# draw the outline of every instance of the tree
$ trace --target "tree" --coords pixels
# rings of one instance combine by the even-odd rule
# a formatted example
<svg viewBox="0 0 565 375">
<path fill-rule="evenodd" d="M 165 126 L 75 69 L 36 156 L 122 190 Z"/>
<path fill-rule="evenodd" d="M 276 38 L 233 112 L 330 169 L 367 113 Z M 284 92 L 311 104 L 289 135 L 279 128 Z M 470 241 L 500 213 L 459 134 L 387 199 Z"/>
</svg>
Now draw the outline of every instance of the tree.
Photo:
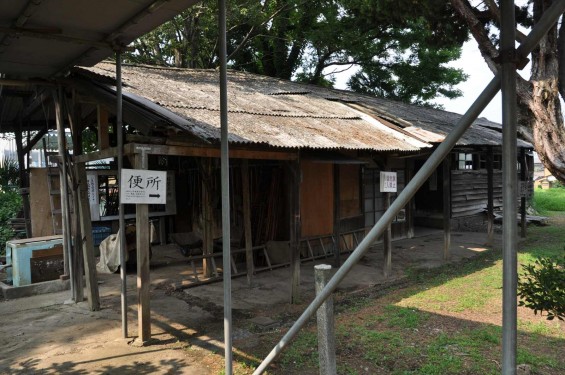
<svg viewBox="0 0 565 375">
<path fill-rule="evenodd" d="M 231 68 L 276 77 L 332 87 L 334 73 L 354 68 L 358 69 L 348 84 L 353 90 L 414 103 L 427 104 L 433 98 L 439 96 L 455 97 L 462 94 L 454 86 L 466 79 L 462 71 L 445 66 L 448 62 L 458 58 L 461 46 L 468 36 L 466 26 L 456 15 L 451 7 L 442 0 L 433 0 L 422 2 L 407 0 L 236 0 L 228 2 L 228 60 Z M 204 0 L 201 4 L 190 8 L 168 23 L 134 42 L 135 51 L 126 56 L 128 61 L 194 68 L 215 68 L 218 63 L 217 52 L 217 0 Z"/>
<path fill-rule="evenodd" d="M 518 129 L 521 136 L 532 143 L 542 162 L 560 182 L 565 182 L 565 141 L 564 122 L 559 98 L 565 98 L 565 27 L 563 20 L 554 25 L 531 55 L 530 79 L 517 78 L 518 114 Z M 467 0 L 451 0 L 452 6 L 467 24 L 489 68 L 496 74 L 501 67 L 497 62 L 500 25 L 499 1 L 489 0 L 476 4 Z M 516 6 L 516 21 L 526 27 L 531 27 L 537 23 L 543 13 L 551 4 L 552 0 L 529 0 L 525 6 Z M 518 40 L 523 40 L 523 35 L 517 31 Z"/>
</svg>

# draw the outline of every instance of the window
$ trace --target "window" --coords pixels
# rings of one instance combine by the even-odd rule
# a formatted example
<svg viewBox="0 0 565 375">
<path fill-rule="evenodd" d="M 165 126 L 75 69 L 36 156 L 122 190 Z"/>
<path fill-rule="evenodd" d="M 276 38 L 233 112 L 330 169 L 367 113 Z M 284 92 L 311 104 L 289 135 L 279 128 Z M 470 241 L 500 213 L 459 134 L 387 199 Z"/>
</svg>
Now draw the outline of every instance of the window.
<svg viewBox="0 0 565 375">
<path fill-rule="evenodd" d="M 457 169 L 460 170 L 470 170 L 474 169 L 473 166 L 473 154 L 471 153 L 458 153 L 457 156 Z"/>
<path fill-rule="evenodd" d="M 494 154 L 493 157 L 493 170 L 498 170 L 502 169 L 502 155 L 500 154 Z M 479 169 L 487 169 L 487 154 L 483 153 L 479 154 Z"/>
</svg>

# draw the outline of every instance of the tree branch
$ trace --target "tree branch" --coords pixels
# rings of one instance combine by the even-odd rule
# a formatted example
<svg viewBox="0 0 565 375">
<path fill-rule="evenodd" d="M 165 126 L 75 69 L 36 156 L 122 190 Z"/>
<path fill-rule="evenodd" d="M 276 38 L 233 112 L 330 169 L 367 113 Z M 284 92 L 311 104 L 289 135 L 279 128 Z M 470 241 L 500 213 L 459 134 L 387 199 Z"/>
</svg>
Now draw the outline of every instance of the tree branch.
<svg viewBox="0 0 565 375">
<path fill-rule="evenodd" d="M 483 24 L 477 17 L 473 11 L 473 9 L 467 0 L 451 0 L 451 3 L 454 9 L 467 24 L 472 34 L 478 45 L 479 49 L 489 68 L 492 72 L 496 74 L 499 68 L 493 59 L 498 56 L 498 51 L 489 38 L 488 33 Z"/>
</svg>

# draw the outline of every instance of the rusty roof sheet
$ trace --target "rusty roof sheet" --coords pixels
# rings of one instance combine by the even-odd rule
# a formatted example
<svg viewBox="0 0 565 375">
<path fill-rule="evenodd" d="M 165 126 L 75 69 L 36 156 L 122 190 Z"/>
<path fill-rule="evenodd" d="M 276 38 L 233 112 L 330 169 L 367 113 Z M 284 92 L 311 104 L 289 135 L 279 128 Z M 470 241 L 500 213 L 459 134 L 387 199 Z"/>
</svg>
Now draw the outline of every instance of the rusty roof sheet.
<svg viewBox="0 0 565 375">
<path fill-rule="evenodd" d="M 260 144 L 278 147 L 324 149 L 346 149 L 388 151 L 418 151 L 431 145 L 392 130 L 376 121 L 368 121 L 361 115 L 344 104 L 328 100 L 320 95 L 312 95 L 310 90 L 305 90 L 308 86 L 296 84 L 291 82 L 252 74 L 229 71 L 228 83 L 229 142 L 236 143 Z M 220 141 L 219 74 L 210 70 L 192 70 L 156 67 L 123 65 L 122 73 L 124 86 L 123 90 L 126 95 L 143 97 L 186 120 L 186 122 L 174 121 L 175 126 L 209 141 Z M 101 63 L 87 70 L 93 73 L 111 78 L 115 76 L 115 64 Z"/>
<path fill-rule="evenodd" d="M 392 101 L 340 90 L 330 89 L 242 72 L 228 71 L 229 141 L 233 143 L 260 144 L 278 147 L 325 149 L 346 149 L 411 152 L 431 147 L 431 143 L 440 143 L 460 118 L 459 114 Z M 124 94 L 131 98 L 142 97 L 156 104 L 164 117 L 180 117 L 185 121 L 171 121 L 177 128 L 212 142 L 220 140 L 219 73 L 212 70 L 194 70 L 136 65 L 123 65 Z M 481 126 L 482 119 L 478 119 L 458 142 L 460 146 L 502 145 L 501 132 Z M 115 64 L 104 62 L 93 67 L 79 70 L 79 74 L 86 75 L 97 81 L 113 82 L 115 75 Z M 521 146 L 527 147 L 528 143 L 522 142 Z"/>
</svg>

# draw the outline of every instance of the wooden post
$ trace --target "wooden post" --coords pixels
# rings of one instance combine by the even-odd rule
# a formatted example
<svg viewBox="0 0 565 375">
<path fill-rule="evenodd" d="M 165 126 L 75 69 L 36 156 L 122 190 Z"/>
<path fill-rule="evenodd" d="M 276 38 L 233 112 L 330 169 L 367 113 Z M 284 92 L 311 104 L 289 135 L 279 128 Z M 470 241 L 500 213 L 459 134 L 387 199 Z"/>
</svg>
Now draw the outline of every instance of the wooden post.
<svg viewBox="0 0 565 375">
<path fill-rule="evenodd" d="M 383 234 L 383 240 L 384 260 L 383 273 L 385 278 L 388 278 L 391 272 L 392 266 L 392 250 L 391 239 L 392 235 L 391 228 L 391 223 L 389 223 L 386 229 Z M 391 193 L 385 192 L 384 195 L 384 207 L 385 213 L 389 209 L 391 200 Z"/>
<path fill-rule="evenodd" d="M 100 105 L 97 106 L 98 130 L 98 144 L 99 150 L 103 150 L 109 148 L 110 143 L 109 142 L 109 130 L 108 113 L 105 108 Z"/>
<path fill-rule="evenodd" d="M 213 181 L 212 160 L 208 158 L 203 158 L 202 161 L 203 165 L 202 172 L 202 216 L 203 226 L 202 230 L 203 244 L 203 255 L 211 255 L 213 252 L 213 209 L 211 203 Z M 203 272 L 206 277 L 211 277 L 215 271 L 212 269 L 214 264 L 209 258 L 203 258 Z"/>
<path fill-rule="evenodd" d="M 405 207 L 406 213 L 407 238 L 414 238 L 414 219 L 415 201 L 413 197 Z M 407 159 L 405 168 L 406 174 L 406 179 L 405 186 L 412 180 L 414 173 L 414 161 L 411 159 Z"/>
<path fill-rule="evenodd" d="M 254 262 L 253 261 L 252 239 L 251 216 L 250 192 L 249 181 L 249 164 L 247 159 L 242 159 L 241 168 L 242 189 L 243 201 L 242 199 L 243 211 L 243 218 L 245 242 L 246 254 L 247 278 L 248 287 L 253 287 Z"/>
<path fill-rule="evenodd" d="M 81 241 L 84 264 L 86 283 L 86 294 L 90 310 L 95 311 L 100 310 L 100 299 L 96 271 L 96 267 L 94 253 L 94 248 L 92 236 L 92 230 L 90 214 L 90 207 L 88 197 L 87 177 L 85 167 L 83 163 L 75 164 L 76 175 L 78 176 L 79 192 L 79 202 L 78 206 L 80 226 L 82 235 Z"/>
<path fill-rule="evenodd" d="M 75 302 L 82 302 L 84 299 L 83 276 L 84 272 L 84 266 L 82 248 L 82 232 L 81 223 L 79 219 L 79 191 L 80 185 L 77 170 L 71 163 L 70 157 L 65 158 L 66 165 L 64 166 L 67 170 L 68 182 L 70 189 L 70 197 L 72 200 L 72 210 L 69 210 L 69 218 L 73 224 L 72 228 L 69 228 L 72 233 L 73 237 L 71 252 L 72 252 L 72 264 L 74 283 L 76 285 Z M 75 125 L 74 116 L 74 112 L 75 108 L 67 102 L 64 94 L 61 99 L 65 105 L 63 107 L 66 111 L 72 136 L 73 150 L 75 154 L 80 154 L 82 148 L 75 136 L 76 130 L 73 125 Z M 67 145 L 65 140 L 65 150 Z"/>
<path fill-rule="evenodd" d="M 339 268 L 341 264 L 341 233 L 340 200 L 340 168 L 339 164 L 334 164 L 333 172 L 334 174 L 334 226 L 333 230 L 334 244 L 334 267 Z"/>
<path fill-rule="evenodd" d="M 66 154 L 65 133 L 64 128 L 62 108 L 62 99 L 63 93 L 61 87 L 58 90 L 53 92 L 54 99 L 56 120 L 59 155 L 60 183 L 61 195 L 62 226 L 63 232 L 63 243 L 64 251 L 67 255 L 68 271 L 71 282 L 71 293 L 74 300 L 77 296 L 76 286 L 76 280 L 74 276 L 75 271 L 72 266 L 73 262 L 70 225 L 69 216 L 69 200 L 67 179 Z M 82 282 L 80 286 L 82 289 Z"/>
<path fill-rule="evenodd" d="M 320 375 L 333 375 L 337 374 L 335 340 L 335 325 L 333 297 L 330 295 L 317 310 L 317 324 L 318 342 L 319 364 L 319 371 Z M 315 265 L 315 288 L 316 294 L 318 296 L 331 278 L 331 266 L 325 264 Z"/>
<path fill-rule="evenodd" d="M 136 204 L 136 232 L 137 272 L 138 310 L 138 340 L 141 345 L 145 344 L 151 337 L 150 304 L 150 270 L 149 265 L 150 261 L 149 257 L 150 245 L 150 241 L 148 227 L 149 223 L 148 216 L 148 204 Z M 140 150 L 141 152 L 135 155 L 135 168 L 146 170 L 148 167 L 148 157 L 145 150 Z"/>
<path fill-rule="evenodd" d="M 521 217 L 521 238 L 526 238 L 527 231 L 526 210 L 526 194 L 522 191 L 519 193 L 523 194 L 520 199 L 521 201 L 520 211 Z M 522 147 L 520 150 L 520 186 L 525 185 L 527 180 L 526 162 L 526 158 L 525 149 Z"/>
<path fill-rule="evenodd" d="M 487 245 L 492 247 L 494 236 L 494 186 L 493 163 L 493 147 L 488 145 L 487 152 L 487 216 Z"/>
<path fill-rule="evenodd" d="M 449 260 L 450 256 L 451 232 L 451 224 L 450 220 L 451 216 L 451 182 L 450 159 L 451 155 L 449 153 L 444 160 L 442 164 L 443 168 L 443 216 L 444 238 L 444 250 L 443 257 L 444 261 Z"/>
<path fill-rule="evenodd" d="M 290 171 L 289 176 L 291 181 L 289 190 L 290 218 L 290 259 L 291 281 L 291 304 L 296 304 L 300 303 L 300 267 L 301 263 L 300 258 L 300 248 L 299 244 L 300 238 L 300 194 L 301 172 L 299 161 L 290 163 Z"/>
<path fill-rule="evenodd" d="M 15 132 L 15 138 L 17 150 L 17 155 L 19 171 L 20 185 L 20 192 L 22 199 L 22 203 L 24 214 L 25 223 L 26 229 L 26 238 L 32 238 L 31 216 L 29 194 L 29 174 L 26 169 L 25 162 L 25 157 L 23 148 L 23 144 L 21 126 L 20 127 L 20 131 Z"/>
</svg>

